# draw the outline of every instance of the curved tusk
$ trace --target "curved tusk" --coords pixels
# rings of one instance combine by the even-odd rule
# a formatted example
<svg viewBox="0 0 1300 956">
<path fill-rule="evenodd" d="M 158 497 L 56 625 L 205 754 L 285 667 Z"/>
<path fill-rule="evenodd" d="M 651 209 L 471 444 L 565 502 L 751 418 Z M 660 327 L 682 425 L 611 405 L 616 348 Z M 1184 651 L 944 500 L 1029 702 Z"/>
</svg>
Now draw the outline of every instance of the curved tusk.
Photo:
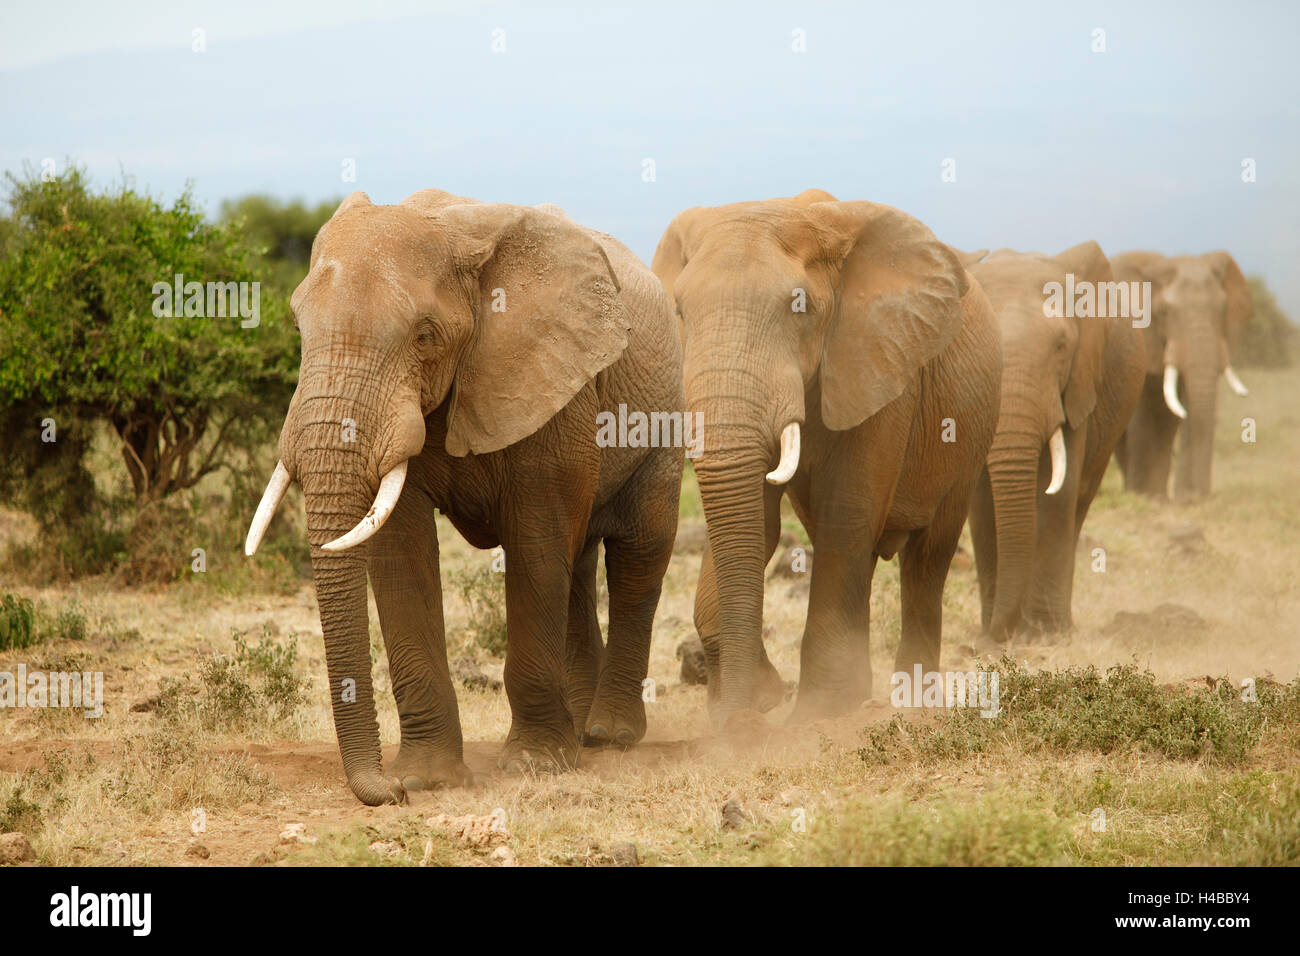
<svg viewBox="0 0 1300 956">
<path fill-rule="evenodd" d="M 798 422 L 790 422 L 782 431 L 780 440 L 781 454 L 777 468 L 766 475 L 766 480 L 772 484 L 783 484 L 789 481 L 797 471 L 800 454 L 800 426 Z"/>
<path fill-rule="evenodd" d="M 1223 374 L 1230 388 L 1239 396 L 1247 396 L 1249 393 L 1247 388 L 1235 372 L 1230 365 L 1225 367 Z"/>
<path fill-rule="evenodd" d="M 1045 493 L 1049 495 L 1053 495 L 1060 491 L 1065 482 L 1067 461 L 1065 444 L 1062 428 L 1058 426 L 1049 440 L 1049 448 L 1052 466 L 1051 479 Z"/>
<path fill-rule="evenodd" d="M 406 476 L 408 463 L 405 459 L 384 475 L 371 508 L 356 526 L 346 534 L 322 546 L 323 551 L 336 552 L 348 549 L 367 540 L 378 531 L 390 516 L 400 496 Z"/>
<path fill-rule="evenodd" d="M 265 532 L 292 480 L 283 462 L 279 460 L 254 515 L 245 541 L 244 552 L 246 556 L 252 556 L 257 551 Z"/>
<path fill-rule="evenodd" d="M 1164 370 L 1163 389 L 1164 398 L 1169 410 L 1181 419 L 1187 419 L 1187 412 L 1178 399 L 1178 373 L 1176 367 L 1172 365 L 1166 365 Z"/>
</svg>

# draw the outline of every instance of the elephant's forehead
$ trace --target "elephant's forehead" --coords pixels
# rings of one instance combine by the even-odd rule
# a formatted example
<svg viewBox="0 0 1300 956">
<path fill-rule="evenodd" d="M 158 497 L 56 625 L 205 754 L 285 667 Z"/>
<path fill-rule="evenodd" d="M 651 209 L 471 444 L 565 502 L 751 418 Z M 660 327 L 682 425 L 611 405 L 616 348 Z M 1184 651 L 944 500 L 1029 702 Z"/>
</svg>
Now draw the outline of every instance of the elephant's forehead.
<svg viewBox="0 0 1300 956">
<path fill-rule="evenodd" d="M 324 312 L 351 315 L 367 312 L 406 312 L 414 309 L 414 300 L 406 285 L 400 265 L 396 259 L 382 254 L 359 257 L 354 256 L 338 257 L 325 250 L 313 263 L 309 273 L 293 296 L 293 307 L 300 316 L 305 312 Z"/>
<path fill-rule="evenodd" d="M 1213 271 L 1209 264 L 1201 257 L 1187 256 L 1174 259 L 1175 272 L 1172 284 L 1195 285 L 1210 285 L 1213 278 Z"/>
</svg>

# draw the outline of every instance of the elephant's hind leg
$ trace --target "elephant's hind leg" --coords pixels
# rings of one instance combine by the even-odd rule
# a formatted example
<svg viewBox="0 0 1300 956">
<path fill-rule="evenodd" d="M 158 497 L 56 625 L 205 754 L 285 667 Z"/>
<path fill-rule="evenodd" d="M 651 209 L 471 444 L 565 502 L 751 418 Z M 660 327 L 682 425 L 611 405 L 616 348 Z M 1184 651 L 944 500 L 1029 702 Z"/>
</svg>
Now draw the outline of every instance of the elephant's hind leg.
<svg viewBox="0 0 1300 956">
<path fill-rule="evenodd" d="M 608 640 L 595 697 L 586 720 L 584 742 L 590 745 L 632 746 L 646 734 L 646 720 L 643 682 L 647 676 L 653 621 L 660 597 L 663 578 L 672 555 L 676 531 L 681 464 L 673 455 L 661 455 L 648 458 L 637 472 L 646 474 L 642 480 L 633 479 L 617 498 L 615 505 L 625 517 L 619 530 L 605 538 L 605 561 L 609 594 Z"/>
<path fill-rule="evenodd" d="M 464 763 L 457 699 L 448 669 L 439 568 L 439 554 L 433 504 L 417 488 L 410 488 L 400 499 L 394 513 L 370 542 L 369 568 L 400 721 L 401 740 L 398 755 L 388 770 L 407 790 L 430 789 L 440 785 L 467 785 L 473 776 Z"/>
<path fill-rule="evenodd" d="M 902 613 L 902 633 L 894 670 L 911 673 L 918 662 L 924 672 L 938 671 L 940 662 L 942 619 L 942 596 L 946 579 L 968 509 L 970 487 L 951 491 L 940 503 L 931 523 L 927 528 L 914 532 L 900 554 L 900 582 Z"/>
</svg>

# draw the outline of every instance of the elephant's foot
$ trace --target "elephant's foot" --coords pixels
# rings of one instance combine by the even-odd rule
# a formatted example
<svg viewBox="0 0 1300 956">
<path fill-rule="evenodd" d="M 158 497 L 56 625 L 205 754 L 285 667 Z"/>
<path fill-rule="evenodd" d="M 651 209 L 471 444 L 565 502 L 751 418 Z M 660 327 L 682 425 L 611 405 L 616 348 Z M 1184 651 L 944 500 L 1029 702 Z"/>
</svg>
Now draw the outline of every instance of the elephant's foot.
<svg viewBox="0 0 1300 956">
<path fill-rule="evenodd" d="M 787 695 L 787 686 L 774 666 L 765 658 L 761 663 L 759 672 L 756 678 L 753 695 L 753 708 L 760 712 L 768 712 L 783 702 Z"/>
<path fill-rule="evenodd" d="M 864 695 L 851 689 L 835 690 L 818 689 L 801 687 L 798 692 L 795 707 L 787 719 L 787 725 L 796 725 L 839 716 L 855 709 L 865 699 Z"/>
<path fill-rule="evenodd" d="M 403 745 L 388 770 L 389 774 L 399 780 L 406 790 L 428 790 L 443 787 L 466 787 L 474 785 L 474 776 L 459 755 L 425 751 Z"/>
<path fill-rule="evenodd" d="M 499 768 L 509 772 L 558 773 L 576 768 L 578 764 L 579 746 L 577 737 L 567 719 L 562 729 L 535 727 L 523 728 L 513 724 L 498 761 Z"/>
<path fill-rule="evenodd" d="M 623 748 L 631 747 L 644 737 L 647 725 L 644 702 L 640 694 L 630 695 L 600 694 L 592 705 L 586 724 L 582 742 L 587 746 L 604 746 L 611 745 Z"/>
<path fill-rule="evenodd" d="M 354 773 L 348 777 L 348 785 L 360 801 L 369 806 L 406 803 L 406 795 L 403 785 L 399 779 L 385 775 L 376 770 Z"/>
</svg>

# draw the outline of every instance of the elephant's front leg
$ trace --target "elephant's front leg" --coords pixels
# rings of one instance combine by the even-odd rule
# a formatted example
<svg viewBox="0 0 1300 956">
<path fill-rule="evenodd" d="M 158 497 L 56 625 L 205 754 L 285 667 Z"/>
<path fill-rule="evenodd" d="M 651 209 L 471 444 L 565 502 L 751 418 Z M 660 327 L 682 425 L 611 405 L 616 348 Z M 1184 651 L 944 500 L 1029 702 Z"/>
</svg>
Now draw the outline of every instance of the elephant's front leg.
<svg viewBox="0 0 1300 956">
<path fill-rule="evenodd" d="M 526 541 L 506 540 L 506 600 L 508 647 L 503 680 L 512 711 L 512 724 L 498 764 L 507 771 L 558 772 L 578 766 L 579 744 L 567 698 L 566 675 L 566 636 L 572 571 L 579 545 L 567 531 L 558 531 L 549 537 L 535 536 Z M 586 527 L 575 530 L 579 541 Z"/>
<path fill-rule="evenodd" d="M 389 771 L 408 789 L 428 789 L 440 785 L 469 785 L 474 778 L 463 760 L 463 747 L 457 700 L 448 669 L 439 568 L 439 556 L 434 506 L 418 488 L 409 487 L 399 500 L 394 513 L 372 539 L 369 566 L 400 721 L 401 737 L 399 752 Z"/>
<path fill-rule="evenodd" d="M 807 619 L 801 649 L 797 704 L 788 721 L 794 724 L 844 713 L 872 695 L 872 672 L 869 649 L 869 602 L 876 558 L 872 546 L 862 544 L 876 539 L 873 533 L 840 535 L 836 527 L 824 522 L 820 528 L 812 572 Z"/>
</svg>

